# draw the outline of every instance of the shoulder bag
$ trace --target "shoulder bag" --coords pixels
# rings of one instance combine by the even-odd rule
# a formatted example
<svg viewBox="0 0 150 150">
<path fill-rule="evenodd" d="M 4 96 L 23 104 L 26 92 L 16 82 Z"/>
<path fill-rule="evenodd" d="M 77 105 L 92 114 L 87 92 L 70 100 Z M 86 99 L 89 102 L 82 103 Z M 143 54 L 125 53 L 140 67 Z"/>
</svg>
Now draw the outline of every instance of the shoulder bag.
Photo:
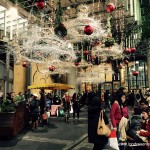
<svg viewBox="0 0 150 150">
<path fill-rule="evenodd" d="M 109 136 L 111 132 L 111 131 L 107 125 L 105 124 L 103 116 L 103 110 L 100 111 L 100 112 L 98 124 L 97 129 L 97 134 L 99 135 L 103 135 L 107 137 L 109 137 Z"/>
</svg>

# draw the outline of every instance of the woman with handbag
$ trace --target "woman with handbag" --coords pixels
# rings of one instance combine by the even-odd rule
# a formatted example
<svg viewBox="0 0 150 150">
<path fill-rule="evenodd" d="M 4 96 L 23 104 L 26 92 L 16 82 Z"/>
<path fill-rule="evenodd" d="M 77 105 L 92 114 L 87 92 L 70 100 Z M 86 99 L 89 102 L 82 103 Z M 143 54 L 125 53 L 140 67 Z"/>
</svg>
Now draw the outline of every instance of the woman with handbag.
<svg viewBox="0 0 150 150">
<path fill-rule="evenodd" d="M 94 144 L 93 150 L 103 150 L 106 145 L 107 145 L 108 141 L 108 137 L 104 135 L 99 135 L 97 134 L 97 130 L 99 119 L 100 113 L 102 109 L 101 106 L 101 101 L 99 97 L 98 97 L 96 93 L 93 92 L 89 94 L 93 94 L 92 95 L 90 99 L 89 98 L 90 104 L 88 108 L 88 140 L 89 142 Z M 108 119 L 104 111 L 103 115 L 104 121 L 107 126 L 109 123 Z"/>
</svg>

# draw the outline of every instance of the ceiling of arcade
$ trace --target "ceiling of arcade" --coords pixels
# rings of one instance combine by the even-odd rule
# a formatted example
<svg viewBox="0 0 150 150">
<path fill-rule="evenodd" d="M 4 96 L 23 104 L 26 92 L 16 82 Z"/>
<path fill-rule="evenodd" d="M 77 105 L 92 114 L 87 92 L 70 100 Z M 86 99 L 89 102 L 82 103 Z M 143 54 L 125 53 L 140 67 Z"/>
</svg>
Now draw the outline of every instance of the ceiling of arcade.
<svg viewBox="0 0 150 150">
<path fill-rule="evenodd" d="M 15 49 L 16 56 L 16 60 L 20 61 L 20 56 L 21 56 L 28 61 L 35 61 L 35 58 L 38 58 L 37 62 L 44 62 L 48 60 L 49 66 L 60 62 L 67 67 L 71 64 L 67 64 L 67 62 L 70 62 L 70 59 L 75 58 L 74 54 L 69 50 L 72 49 L 66 41 L 69 41 L 75 43 L 80 43 L 75 48 L 77 54 L 80 61 L 80 66 L 89 66 L 82 60 L 83 56 L 89 61 L 94 64 L 100 63 L 98 59 L 97 61 L 97 56 L 100 56 L 101 62 L 106 61 L 109 56 L 116 58 L 122 57 L 122 53 L 124 49 L 124 38 L 126 30 L 126 24 L 134 25 L 134 17 L 131 17 L 129 12 L 126 7 L 125 0 L 111 0 L 111 3 L 115 6 L 115 10 L 109 13 L 105 10 L 110 2 L 109 0 L 45 0 L 45 5 L 41 10 L 37 5 L 37 0 L 0 0 L 0 28 L 4 28 L 4 7 L 9 8 L 12 4 L 19 12 L 18 24 L 15 19 L 12 21 L 8 20 L 12 17 L 6 15 L 8 19 L 7 21 L 7 27 L 10 32 L 11 28 L 11 23 L 13 22 L 13 29 L 23 28 L 29 24 L 37 24 L 43 27 L 42 34 L 37 33 L 38 39 L 34 38 L 35 36 L 36 28 L 30 28 L 30 31 L 35 34 L 29 36 L 28 33 L 20 36 L 22 39 L 20 40 L 21 46 L 20 44 L 17 53 Z M 53 31 L 59 23 L 63 23 L 65 27 L 61 34 L 63 41 L 52 36 L 48 37 Z M 83 35 L 83 30 L 85 26 L 90 23 L 91 23 L 95 29 L 91 35 Z M 106 46 L 107 39 L 113 42 L 113 46 Z M 25 41 L 21 40 L 25 37 L 21 36 L 27 36 Z M 42 68 L 44 74 L 47 66 L 44 68 Z M 64 35 L 67 29 L 67 36 Z M 66 69 L 67 68 L 63 68 L 64 74 Z M 79 49 L 83 51 L 82 52 L 78 52 Z M 52 51 L 47 48 L 51 47 Z M 57 52 L 53 51 L 57 48 Z M 31 54 L 32 50 L 32 58 L 30 58 Z M 20 52 L 19 48 L 23 49 Z M 62 68 L 61 70 L 57 72 L 62 72 Z M 117 43 L 114 45 L 114 41 Z M 91 50 L 88 52 L 85 50 Z M 74 64 L 78 66 L 79 64 Z M 68 47 L 65 46 L 68 45 Z"/>
</svg>

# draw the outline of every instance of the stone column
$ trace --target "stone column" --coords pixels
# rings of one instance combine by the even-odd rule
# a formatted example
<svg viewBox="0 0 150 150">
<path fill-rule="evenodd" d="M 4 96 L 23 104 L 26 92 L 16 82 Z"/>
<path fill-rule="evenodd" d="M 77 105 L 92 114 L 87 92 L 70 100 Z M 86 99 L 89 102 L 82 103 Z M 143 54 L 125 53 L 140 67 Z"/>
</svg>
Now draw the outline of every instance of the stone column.
<svg viewBox="0 0 150 150">
<path fill-rule="evenodd" d="M 72 96 L 74 92 L 77 92 L 78 94 L 78 88 L 77 75 L 77 68 L 75 67 L 71 67 L 69 71 L 70 71 L 67 75 L 67 84 L 72 85 L 76 88 L 74 89 L 70 89 L 68 92 L 70 93 L 68 94 Z"/>
<path fill-rule="evenodd" d="M 148 39 L 148 47 L 149 47 L 147 51 L 147 72 L 148 84 L 147 84 L 149 88 L 150 86 L 150 39 Z"/>
</svg>

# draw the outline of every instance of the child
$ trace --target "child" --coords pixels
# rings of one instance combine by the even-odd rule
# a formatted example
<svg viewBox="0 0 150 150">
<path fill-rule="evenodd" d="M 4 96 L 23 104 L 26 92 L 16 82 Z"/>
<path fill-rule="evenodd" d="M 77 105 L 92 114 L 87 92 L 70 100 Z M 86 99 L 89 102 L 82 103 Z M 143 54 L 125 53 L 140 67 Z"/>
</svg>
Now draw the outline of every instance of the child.
<svg viewBox="0 0 150 150">
<path fill-rule="evenodd" d="M 48 116 L 45 110 L 43 115 L 42 113 L 42 118 L 44 128 L 46 125 L 47 127 L 48 121 Z"/>
</svg>

